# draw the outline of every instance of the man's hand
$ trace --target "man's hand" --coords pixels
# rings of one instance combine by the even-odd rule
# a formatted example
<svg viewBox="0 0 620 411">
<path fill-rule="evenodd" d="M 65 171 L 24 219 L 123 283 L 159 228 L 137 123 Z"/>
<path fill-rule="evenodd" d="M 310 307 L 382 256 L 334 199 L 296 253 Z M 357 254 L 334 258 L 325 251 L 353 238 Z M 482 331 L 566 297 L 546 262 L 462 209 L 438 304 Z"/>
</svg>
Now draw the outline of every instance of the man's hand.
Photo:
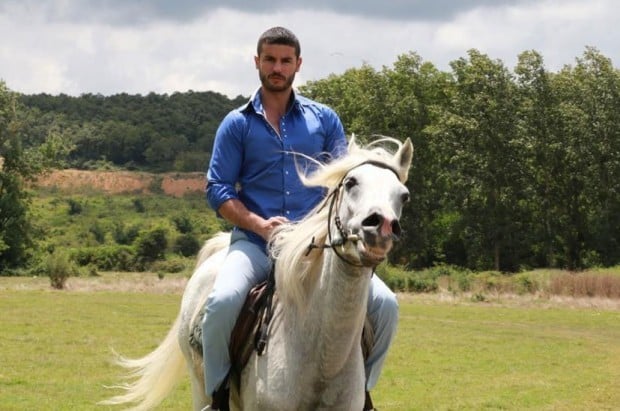
<svg viewBox="0 0 620 411">
<path fill-rule="evenodd" d="M 253 232 L 257 234 L 267 241 L 268 241 L 274 229 L 279 226 L 288 222 L 288 218 L 281 216 L 277 216 L 265 219 L 251 212 L 237 199 L 230 199 L 222 204 L 218 211 L 225 219 L 234 225 Z"/>
<path fill-rule="evenodd" d="M 289 220 L 282 216 L 275 216 L 277 217 L 272 217 L 266 220 L 263 220 L 263 222 L 257 229 L 256 233 L 260 236 L 267 241 L 269 240 L 272 233 L 275 228 L 279 226 L 288 222 Z"/>
</svg>

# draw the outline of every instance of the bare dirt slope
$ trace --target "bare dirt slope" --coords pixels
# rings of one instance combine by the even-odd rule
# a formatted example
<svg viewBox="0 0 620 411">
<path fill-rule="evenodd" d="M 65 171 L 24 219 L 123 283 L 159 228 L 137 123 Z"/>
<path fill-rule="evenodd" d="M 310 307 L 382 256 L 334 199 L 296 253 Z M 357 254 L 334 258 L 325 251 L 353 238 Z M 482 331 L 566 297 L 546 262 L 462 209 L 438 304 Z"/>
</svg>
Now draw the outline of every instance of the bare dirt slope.
<svg viewBox="0 0 620 411">
<path fill-rule="evenodd" d="M 172 173 L 154 174 L 141 172 L 119 171 L 96 171 L 67 169 L 65 170 L 55 170 L 39 178 L 36 185 L 40 187 L 54 188 L 67 192 L 82 192 L 90 189 L 112 194 L 129 193 L 150 193 L 155 191 L 164 193 L 171 196 L 180 197 L 186 194 L 204 192 L 205 184 L 204 173 Z"/>
</svg>

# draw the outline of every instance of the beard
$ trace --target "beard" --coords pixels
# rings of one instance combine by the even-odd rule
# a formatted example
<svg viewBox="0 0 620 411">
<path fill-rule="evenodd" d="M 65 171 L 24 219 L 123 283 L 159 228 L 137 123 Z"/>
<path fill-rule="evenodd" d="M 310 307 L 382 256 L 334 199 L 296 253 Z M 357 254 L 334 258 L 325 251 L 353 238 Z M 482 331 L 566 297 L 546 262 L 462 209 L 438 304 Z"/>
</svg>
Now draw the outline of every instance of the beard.
<svg viewBox="0 0 620 411">
<path fill-rule="evenodd" d="M 291 75 L 290 77 L 286 77 L 281 75 L 274 74 L 268 75 L 259 71 L 259 77 L 262 85 L 267 91 L 274 92 L 281 92 L 286 91 L 290 89 L 293 83 L 295 78 L 295 74 Z M 269 79 L 274 78 L 280 79 L 281 83 L 275 84 Z"/>
</svg>

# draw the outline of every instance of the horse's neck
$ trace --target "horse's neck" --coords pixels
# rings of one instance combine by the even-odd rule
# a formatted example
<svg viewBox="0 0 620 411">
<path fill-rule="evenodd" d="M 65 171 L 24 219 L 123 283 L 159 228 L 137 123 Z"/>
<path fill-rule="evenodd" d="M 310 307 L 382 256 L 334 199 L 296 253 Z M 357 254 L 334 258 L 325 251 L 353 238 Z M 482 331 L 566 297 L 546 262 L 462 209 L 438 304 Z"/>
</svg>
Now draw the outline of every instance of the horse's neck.
<svg viewBox="0 0 620 411">
<path fill-rule="evenodd" d="M 359 349 L 362 329 L 366 313 L 369 283 L 372 270 L 367 268 L 354 267 L 344 262 L 330 253 L 326 253 L 321 281 L 314 293 L 312 299 L 312 307 L 320 308 L 316 310 L 318 315 L 317 334 L 318 341 L 316 341 L 322 367 L 323 375 L 328 378 L 337 374 L 355 351 Z"/>
</svg>

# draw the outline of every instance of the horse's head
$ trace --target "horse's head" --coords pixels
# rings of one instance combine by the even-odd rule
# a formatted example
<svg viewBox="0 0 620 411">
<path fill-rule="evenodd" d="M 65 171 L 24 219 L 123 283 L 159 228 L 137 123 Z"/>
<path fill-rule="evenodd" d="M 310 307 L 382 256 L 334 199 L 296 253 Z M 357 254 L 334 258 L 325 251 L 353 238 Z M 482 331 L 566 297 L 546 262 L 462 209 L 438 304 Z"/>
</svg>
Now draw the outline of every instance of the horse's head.
<svg viewBox="0 0 620 411">
<path fill-rule="evenodd" d="M 372 155 L 366 160 L 348 170 L 343 178 L 339 188 L 338 200 L 334 202 L 334 213 L 338 215 L 338 219 L 333 219 L 331 231 L 335 230 L 338 235 L 332 235 L 332 241 L 336 243 L 343 242 L 341 249 L 341 257 L 352 264 L 373 267 L 383 261 L 391 249 L 394 241 L 400 237 L 402 230 L 400 220 L 403 206 L 409 199 L 409 192 L 405 185 L 413 153 L 412 142 L 408 139 L 392 157 L 380 149 L 374 150 L 376 157 Z M 338 246 L 331 244 L 335 247 L 335 252 L 338 253 Z"/>
<path fill-rule="evenodd" d="M 281 226 L 276 230 L 271 242 L 271 251 L 276 260 L 276 277 L 281 297 L 289 299 L 293 303 L 303 308 L 307 293 L 320 277 L 325 248 L 331 248 L 335 254 L 351 266 L 373 267 L 383 261 L 393 246 L 393 242 L 401 233 L 400 219 L 403 206 L 410 196 L 405 184 L 413 154 L 413 146 L 408 138 L 404 143 L 390 138 L 379 139 L 367 147 L 359 147 L 352 137 L 348 154 L 327 164 L 319 164 L 316 170 L 308 175 L 301 173 L 300 177 L 307 186 L 322 187 L 328 190 L 328 197 L 301 221 Z M 391 142 L 399 147 L 395 154 L 381 147 L 384 142 Z"/>
</svg>

